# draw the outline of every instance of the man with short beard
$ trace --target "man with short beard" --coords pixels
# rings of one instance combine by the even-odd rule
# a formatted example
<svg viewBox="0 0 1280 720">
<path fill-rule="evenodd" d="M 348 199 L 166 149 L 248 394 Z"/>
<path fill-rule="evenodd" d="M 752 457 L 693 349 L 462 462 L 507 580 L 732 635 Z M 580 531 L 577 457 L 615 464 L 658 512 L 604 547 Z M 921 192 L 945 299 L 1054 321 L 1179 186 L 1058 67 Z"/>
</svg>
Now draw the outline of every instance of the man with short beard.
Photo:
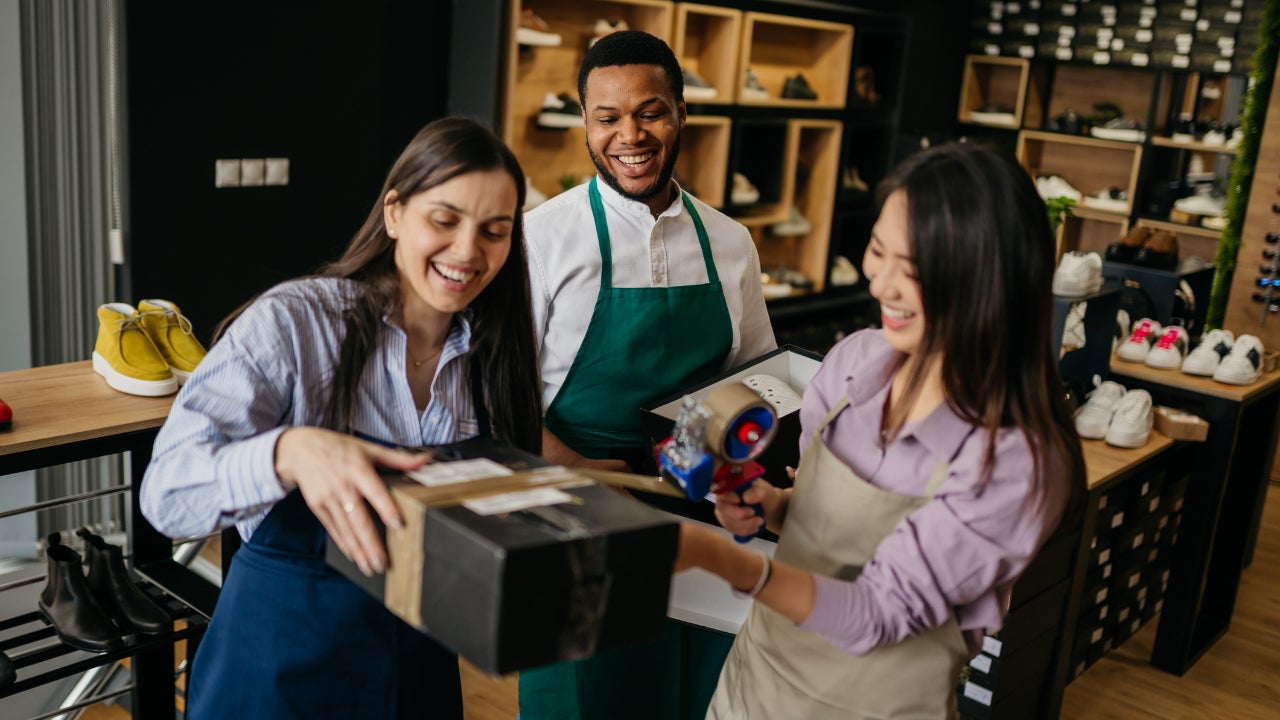
<svg viewBox="0 0 1280 720">
<path fill-rule="evenodd" d="M 674 54 L 662 40 L 640 31 L 623 31 L 604 36 L 587 51 L 577 80 L 589 151 L 598 176 L 538 206 L 523 217 L 545 402 L 543 453 L 550 460 L 564 465 L 626 471 L 652 466 L 651 449 L 642 429 L 640 408 L 777 348 L 762 293 L 760 263 L 752 238 L 743 226 L 682 190 L 672 178 L 686 115 L 682 73 Z M 733 637 L 673 621 L 664 635 L 647 644 L 610 651 L 589 659 L 523 672 L 520 679 L 521 718 L 702 718 Z"/>
</svg>

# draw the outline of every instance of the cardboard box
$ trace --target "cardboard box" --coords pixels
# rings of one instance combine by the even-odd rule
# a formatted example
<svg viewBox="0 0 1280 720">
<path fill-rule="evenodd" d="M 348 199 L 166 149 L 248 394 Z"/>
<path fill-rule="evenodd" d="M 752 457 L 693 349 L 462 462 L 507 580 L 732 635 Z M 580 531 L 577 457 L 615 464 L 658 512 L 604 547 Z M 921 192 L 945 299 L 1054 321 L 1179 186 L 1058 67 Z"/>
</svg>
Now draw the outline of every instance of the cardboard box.
<svg viewBox="0 0 1280 720">
<path fill-rule="evenodd" d="M 555 662 L 588 657 L 603 650 L 653 638 L 665 628 L 671 572 L 679 539 L 676 519 L 567 470 L 488 438 L 430 448 L 443 462 L 428 464 L 423 482 L 399 474 L 388 477 L 388 485 L 406 524 L 401 530 L 381 528 L 390 560 L 388 572 L 368 579 L 328 540 L 326 562 L 381 600 L 395 615 L 430 635 L 487 673 L 502 674 Z"/>
<path fill-rule="evenodd" d="M 785 382 L 801 397 L 822 361 L 820 355 L 788 345 L 732 369 L 703 383 L 682 390 L 672 395 L 659 399 L 641 409 L 643 430 L 655 447 L 669 437 L 682 400 L 687 395 L 703 398 L 719 385 L 731 382 L 740 382 L 751 375 L 768 374 Z M 756 460 L 766 468 L 765 477 L 772 483 L 781 487 L 788 487 L 792 484 L 784 468 L 798 466 L 800 427 L 798 410 L 780 417 L 775 435 L 770 445 Z"/>
<path fill-rule="evenodd" d="M 1156 430 L 1170 438 L 1176 440 L 1197 441 L 1202 442 L 1206 440 L 1209 424 L 1199 417 L 1174 408 L 1163 406 L 1155 406 L 1154 411 L 1154 422 Z"/>
</svg>

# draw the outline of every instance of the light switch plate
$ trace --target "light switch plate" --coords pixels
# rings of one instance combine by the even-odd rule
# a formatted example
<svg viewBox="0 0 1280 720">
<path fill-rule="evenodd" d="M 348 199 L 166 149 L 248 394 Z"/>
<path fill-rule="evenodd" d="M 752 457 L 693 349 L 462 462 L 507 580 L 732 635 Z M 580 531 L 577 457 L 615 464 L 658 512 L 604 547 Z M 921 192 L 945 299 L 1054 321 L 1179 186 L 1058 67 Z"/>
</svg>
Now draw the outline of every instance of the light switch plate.
<svg viewBox="0 0 1280 720">
<path fill-rule="evenodd" d="M 286 158 L 266 158 L 265 184 L 271 186 L 281 186 L 288 185 L 289 179 L 289 160 Z"/>
<path fill-rule="evenodd" d="M 263 159 L 242 159 L 240 162 L 240 183 L 241 187 L 258 186 L 264 185 L 265 163 Z"/>
<path fill-rule="evenodd" d="M 215 162 L 215 187 L 219 188 L 228 187 L 237 187 L 240 183 L 240 160 L 236 159 L 217 159 Z"/>
</svg>

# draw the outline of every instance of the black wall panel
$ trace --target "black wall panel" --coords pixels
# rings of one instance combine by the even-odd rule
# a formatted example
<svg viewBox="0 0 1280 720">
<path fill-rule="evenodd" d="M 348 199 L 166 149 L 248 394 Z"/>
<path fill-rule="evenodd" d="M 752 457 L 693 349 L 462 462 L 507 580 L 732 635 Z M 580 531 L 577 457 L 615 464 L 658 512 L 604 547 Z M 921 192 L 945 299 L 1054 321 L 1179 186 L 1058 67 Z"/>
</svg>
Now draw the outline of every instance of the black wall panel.
<svg viewBox="0 0 1280 720">
<path fill-rule="evenodd" d="M 178 303 L 206 342 L 220 319 L 258 292 L 283 279 L 308 273 L 340 252 L 367 214 L 395 155 L 423 124 L 446 113 L 450 4 L 441 0 L 371 0 L 357 4 L 335 0 L 225 0 L 215 3 L 127 3 L 124 84 L 127 92 L 126 269 L 123 301 L 162 297 Z M 215 159 L 288 157 L 290 178 L 287 186 L 214 188 Z"/>
</svg>

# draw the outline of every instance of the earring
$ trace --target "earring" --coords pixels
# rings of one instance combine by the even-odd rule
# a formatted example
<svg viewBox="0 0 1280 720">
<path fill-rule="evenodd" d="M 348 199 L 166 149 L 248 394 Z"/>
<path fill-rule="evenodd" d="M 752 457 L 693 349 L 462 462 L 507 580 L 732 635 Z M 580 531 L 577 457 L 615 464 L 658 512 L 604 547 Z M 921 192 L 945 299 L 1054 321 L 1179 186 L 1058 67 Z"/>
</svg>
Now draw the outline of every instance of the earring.
<svg viewBox="0 0 1280 720">
<path fill-rule="evenodd" d="M 396 234 L 394 230 L 390 229 L 387 229 L 387 234 L 389 238 L 394 239 L 396 238 Z"/>
</svg>

